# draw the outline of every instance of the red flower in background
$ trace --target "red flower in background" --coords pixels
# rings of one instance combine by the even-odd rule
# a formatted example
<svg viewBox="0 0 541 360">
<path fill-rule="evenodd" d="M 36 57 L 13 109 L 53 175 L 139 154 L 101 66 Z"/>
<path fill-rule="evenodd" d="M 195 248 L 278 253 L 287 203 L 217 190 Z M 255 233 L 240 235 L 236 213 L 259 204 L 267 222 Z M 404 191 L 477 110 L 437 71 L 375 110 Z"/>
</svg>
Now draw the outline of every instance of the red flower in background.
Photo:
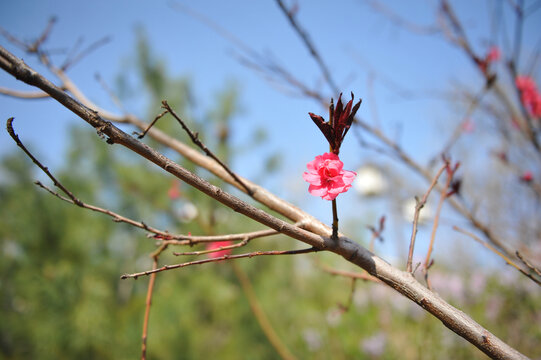
<svg viewBox="0 0 541 360">
<path fill-rule="evenodd" d="M 533 181 L 533 173 L 531 171 L 527 171 L 523 173 L 523 174 L 520 178 L 521 180 L 525 182 L 529 182 Z"/>
<path fill-rule="evenodd" d="M 489 62 L 494 62 L 500 60 L 501 56 L 501 54 L 500 49 L 496 46 L 492 46 L 489 50 L 489 51 L 486 57 L 486 61 Z"/>
<path fill-rule="evenodd" d="M 180 181 L 179 181 L 176 179 L 174 179 L 171 184 L 170 188 L 168 190 L 168 195 L 169 199 L 174 200 L 180 197 L 181 197 L 180 185 Z"/>
<path fill-rule="evenodd" d="M 532 78 L 528 76 L 518 76 L 515 80 L 516 86 L 520 93 L 521 102 L 530 115 L 534 117 L 541 117 L 541 95 L 538 90 L 536 84 Z"/>
<path fill-rule="evenodd" d="M 321 131 L 329 143 L 332 152 L 337 155 L 339 154 L 340 147 L 353 121 L 355 115 L 361 104 L 362 100 L 359 100 L 358 103 L 353 106 L 354 95 L 351 92 L 352 99 L 348 102 L 344 109 L 341 99 L 342 93 L 340 95 L 335 109 L 331 99 L 330 114 L 330 118 L 329 122 L 325 122 L 324 118 L 318 115 L 311 113 L 308 114 Z"/>
<path fill-rule="evenodd" d="M 489 50 L 484 59 L 480 59 L 476 57 L 475 60 L 482 72 L 486 74 L 488 69 L 493 62 L 499 61 L 501 57 L 501 52 L 498 46 L 492 46 Z"/>
<path fill-rule="evenodd" d="M 350 187 L 357 173 L 351 171 L 343 170 L 343 163 L 335 153 L 326 153 L 317 157 L 312 161 L 307 164 L 308 172 L 303 172 L 303 179 L 310 183 L 309 189 L 310 195 L 319 196 L 326 200 L 334 200 L 339 194 L 347 191 Z"/>
<path fill-rule="evenodd" d="M 461 128 L 464 133 L 472 133 L 475 129 L 475 125 L 472 119 L 468 118 L 464 120 L 463 121 L 461 124 Z"/>
<path fill-rule="evenodd" d="M 206 250 L 210 250 L 217 249 L 231 245 L 233 243 L 230 241 L 220 241 L 216 242 L 212 242 L 207 244 L 206 246 Z M 208 255 L 209 258 L 217 258 L 230 254 L 232 250 L 230 249 L 224 249 L 226 250 L 222 250 L 210 253 Z"/>
</svg>

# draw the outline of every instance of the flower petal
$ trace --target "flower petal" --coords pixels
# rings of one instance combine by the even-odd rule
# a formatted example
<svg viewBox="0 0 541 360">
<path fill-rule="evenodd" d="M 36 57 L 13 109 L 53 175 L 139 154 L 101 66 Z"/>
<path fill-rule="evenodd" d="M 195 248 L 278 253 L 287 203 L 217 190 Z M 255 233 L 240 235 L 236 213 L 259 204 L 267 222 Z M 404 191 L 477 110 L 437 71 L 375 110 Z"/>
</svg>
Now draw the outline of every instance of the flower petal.
<svg viewBox="0 0 541 360">
<path fill-rule="evenodd" d="M 317 174 L 304 172 L 303 175 L 303 179 L 308 182 L 314 185 L 321 186 L 321 177 Z"/>
<path fill-rule="evenodd" d="M 326 195 L 327 193 L 327 188 L 313 185 L 311 183 L 308 190 L 310 194 L 314 196 L 318 196 L 322 197 Z"/>
</svg>

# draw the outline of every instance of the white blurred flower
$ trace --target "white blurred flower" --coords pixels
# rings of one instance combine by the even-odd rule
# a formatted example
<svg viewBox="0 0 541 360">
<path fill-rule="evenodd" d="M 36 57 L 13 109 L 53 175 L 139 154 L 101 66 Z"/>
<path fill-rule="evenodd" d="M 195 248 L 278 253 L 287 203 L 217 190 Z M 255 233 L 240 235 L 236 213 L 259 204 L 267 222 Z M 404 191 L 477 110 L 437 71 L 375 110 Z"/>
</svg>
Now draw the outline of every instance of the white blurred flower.
<svg viewBox="0 0 541 360">
<path fill-rule="evenodd" d="M 338 325 L 341 322 L 342 318 L 342 314 L 343 314 L 341 310 L 336 308 L 332 308 L 327 311 L 326 318 L 327 322 L 329 326 L 334 327 Z"/>
<path fill-rule="evenodd" d="M 415 213 L 416 201 L 413 197 L 403 202 L 402 208 L 402 214 L 405 219 L 410 222 L 413 222 Z M 432 208 L 427 202 L 420 211 L 418 223 L 422 224 L 428 221 L 432 217 L 433 213 Z"/>
<path fill-rule="evenodd" d="M 377 196 L 381 195 L 386 191 L 387 187 L 387 181 L 384 176 L 382 172 L 378 167 L 371 165 L 365 165 L 357 170 L 357 176 L 353 184 L 356 191 L 362 196 L 370 197 L 371 196 Z"/>
<path fill-rule="evenodd" d="M 314 352 L 320 349 L 322 345 L 322 337 L 318 330 L 312 328 L 308 328 L 303 331 L 303 336 L 305 343 L 306 341 L 307 346 L 310 351 Z"/>
<path fill-rule="evenodd" d="M 8 239 L 4 242 L 3 247 L 3 253 L 6 258 L 16 259 L 21 258 L 24 254 L 24 249 L 15 241 Z"/>
<path fill-rule="evenodd" d="M 190 222 L 198 216 L 198 210 L 196 206 L 192 203 L 188 201 L 176 201 L 174 208 L 174 212 L 178 219 L 183 222 Z"/>
<path fill-rule="evenodd" d="M 387 338 L 384 332 L 379 332 L 372 336 L 361 341 L 360 347 L 363 352 L 369 355 L 374 357 L 378 357 L 382 355 L 385 349 L 387 341 Z"/>
</svg>

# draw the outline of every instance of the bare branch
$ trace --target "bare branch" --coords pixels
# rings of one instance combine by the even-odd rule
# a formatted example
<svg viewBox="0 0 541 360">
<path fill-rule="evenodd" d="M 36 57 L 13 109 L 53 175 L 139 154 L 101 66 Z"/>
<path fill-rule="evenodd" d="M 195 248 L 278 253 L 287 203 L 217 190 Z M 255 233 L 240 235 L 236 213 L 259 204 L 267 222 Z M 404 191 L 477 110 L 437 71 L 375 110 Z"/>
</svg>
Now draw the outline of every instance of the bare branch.
<svg viewBox="0 0 541 360">
<path fill-rule="evenodd" d="M 160 119 L 169 112 L 168 110 L 164 110 L 154 118 L 154 120 L 145 128 L 143 132 L 139 133 L 137 132 L 133 132 L 135 133 L 133 134 L 138 136 L 138 139 L 142 139 L 147 133 L 157 122 Z"/>
<path fill-rule="evenodd" d="M 176 269 L 195 265 L 199 265 L 211 262 L 217 262 L 225 260 L 230 260 L 242 258 L 250 258 L 258 256 L 288 255 L 295 255 L 309 253 L 319 251 L 317 248 L 312 247 L 299 250 L 279 251 L 258 251 L 235 255 L 225 255 L 220 257 L 203 259 L 194 261 L 171 265 L 166 265 L 157 269 L 150 270 L 137 273 L 121 275 L 121 279 L 125 279 L 132 278 L 136 279 L 141 276 L 146 276 L 168 270 Z M 179 254 L 175 253 L 173 254 L 177 255 Z"/>
<path fill-rule="evenodd" d="M 386 219 L 385 215 L 382 215 L 379 220 L 378 224 L 378 228 L 375 227 L 371 225 L 367 226 L 367 227 L 371 232 L 371 238 L 369 248 L 370 252 L 374 252 L 374 244 L 376 239 L 383 243 L 383 239 L 382 235 L 385 225 L 385 219 Z"/>
<path fill-rule="evenodd" d="M 23 91 L 19 91 L 17 90 L 0 87 L 0 94 L 1 94 L 17 98 L 26 99 L 36 99 L 49 98 L 48 94 L 42 91 L 29 92 Z"/>
<path fill-rule="evenodd" d="M 339 92 L 338 88 L 331 75 L 327 67 L 319 53 L 310 39 L 307 33 L 300 27 L 295 18 L 294 13 L 288 10 L 285 6 L 282 0 L 275 0 L 283 13 L 287 18 L 292 27 L 295 31 L 301 38 L 304 44 L 309 51 L 310 54 L 314 59 L 318 65 L 327 83 L 335 94 L 338 94 Z"/>
<path fill-rule="evenodd" d="M 63 191 L 76 205 L 81 206 L 81 202 L 66 188 L 49 172 L 48 168 L 41 164 L 29 151 L 22 143 L 13 128 L 13 123 L 14 117 L 7 119 L 7 130 L 9 134 L 16 143 L 35 164 L 53 181 L 54 185 Z"/>
<path fill-rule="evenodd" d="M 420 212 L 426 203 L 429 195 L 432 190 L 436 185 L 440 176 L 446 168 L 447 164 L 444 164 L 436 174 L 433 179 L 427 191 L 424 195 L 421 200 L 416 199 L 416 203 L 414 215 L 413 226 L 408 255 L 407 263 L 406 267 L 406 271 L 412 273 L 412 261 L 415 243 Z"/>
<path fill-rule="evenodd" d="M 517 265 L 510 259 L 505 255 L 499 251 L 490 244 L 482 240 L 474 234 L 456 226 L 453 226 L 453 229 L 466 235 L 470 237 L 481 244 L 488 249 L 497 255 L 504 259 L 507 264 L 510 265 L 516 269 L 536 283 L 541 286 L 541 280 L 536 279 L 530 274 Z"/>
<path fill-rule="evenodd" d="M 147 350 L 148 326 L 149 322 L 150 310 L 152 301 L 152 297 L 156 275 L 155 273 L 150 276 L 149 283 L 147 291 L 146 302 L 143 326 L 142 341 L 141 359 L 146 360 L 147 358 L 146 354 Z M 153 256 L 153 263 L 152 268 L 153 270 L 157 268 L 158 260 L 158 256 Z"/>
<path fill-rule="evenodd" d="M 203 236 L 181 235 L 175 235 L 161 236 L 163 235 L 152 236 L 153 238 L 163 240 L 163 244 L 174 245 L 193 245 L 199 243 L 206 243 L 224 241 L 235 241 L 248 239 L 249 240 L 279 234 L 278 230 L 268 229 L 267 230 L 263 230 L 245 233 L 221 235 Z M 297 226 L 303 227 L 297 224 L 295 225 Z"/>
<path fill-rule="evenodd" d="M 65 71 L 83 59 L 83 58 L 99 48 L 100 47 L 110 42 L 111 39 L 108 35 L 92 43 L 85 49 L 80 52 L 72 58 L 67 58 L 61 66 L 62 71 Z"/>
<path fill-rule="evenodd" d="M 189 252 L 175 252 L 174 255 L 177 256 L 193 255 L 197 256 L 205 254 L 213 253 L 222 251 L 226 250 L 230 250 L 236 248 L 242 247 L 248 244 L 249 240 L 250 239 L 243 239 L 243 240 L 235 244 L 224 246 L 218 246 L 220 247 L 205 250 Z"/>
<path fill-rule="evenodd" d="M 251 309 L 262 330 L 271 344 L 276 350 L 282 359 L 287 360 L 295 360 L 296 358 L 289 350 L 280 339 L 274 330 L 268 318 L 259 303 L 252 285 L 247 275 L 236 262 L 231 262 L 231 265 L 238 279 L 245 294 Z"/>
<path fill-rule="evenodd" d="M 251 196 L 253 195 L 253 190 L 248 187 L 234 172 L 230 170 L 228 166 L 225 164 L 213 153 L 199 140 L 198 133 L 193 133 L 184 122 L 174 111 L 165 100 L 162 102 L 162 106 L 168 112 L 179 122 L 182 127 L 187 133 L 191 139 L 194 144 L 204 151 L 206 155 L 210 157 L 222 166 L 223 169 L 245 189 L 247 193 Z M 156 118 L 153 123 L 155 123 L 158 118 Z M 149 128 L 153 125 L 151 124 Z"/>
<path fill-rule="evenodd" d="M 392 23 L 409 31 L 415 33 L 430 35 L 441 33 L 441 29 L 435 25 L 422 26 L 410 21 L 406 18 L 402 16 L 385 5 L 382 1 L 371 0 L 367 2 L 372 8 L 375 11 L 381 14 L 389 19 Z"/>
<path fill-rule="evenodd" d="M 147 225 L 143 222 L 139 222 L 123 216 L 110 210 L 106 209 L 96 206 L 88 204 L 84 202 L 77 198 L 73 199 L 64 197 L 46 186 L 39 181 L 36 181 L 35 184 L 40 187 L 62 200 L 67 202 L 89 210 L 97 212 L 102 213 L 111 217 L 114 222 L 122 222 L 149 232 L 155 234 L 154 237 L 157 238 L 158 236 L 164 238 L 172 238 L 179 235 L 168 234 L 168 232 L 157 229 Z"/>
<path fill-rule="evenodd" d="M 366 273 L 353 272 L 349 271 L 341 270 L 332 268 L 324 264 L 322 264 L 318 263 L 318 266 L 324 271 L 333 275 L 347 277 L 360 280 L 376 282 L 377 283 L 382 283 L 381 280 Z"/>
<path fill-rule="evenodd" d="M 541 276 L 541 270 L 538 268 L 534 266 L 528 261 L 527 261 L 519 251 L 517 251 L 516 254 L 517 256 L 523 263 L 525 265 L 532 271 L 536 273 L 540 278 Z"/>
<path fill-rule="evenodd" d="M 27 50 L 30 52 L 38 52 L 42 44 L 46 41 L 50 34 L 54 25 L 56 22 L 56 17 L 51 17 L 46 27 L 42 33 L 42 34 L 34 43 L 29 46 Z"/>
<path fill-rule="evenodd" d="M 457 163 L 453 166 L 451 166 L 448 160 L 444 159 L 445 163 L 445 167 L 447 174 L 447 178 L 446 182 L 444 186 L 440 192 L 440 197 L 434 219 L 431 235 L 430 241 L 425 260 L 424 264 L 423 269 L 425 276 L 425 280 L 429 289 L 431 288 L 431 286 L 428 277 L 428 271 L 433 261 L 430 260 L 435 240 L 436 232 L 438 228 L 439 224 L 439 220 L 441 213 L 442 207 L 445 200 L 454 193 L 448 189 L 450 189 L 454 174 L 455 174 L 459 167 L 460 163 Z"/>
</svg>

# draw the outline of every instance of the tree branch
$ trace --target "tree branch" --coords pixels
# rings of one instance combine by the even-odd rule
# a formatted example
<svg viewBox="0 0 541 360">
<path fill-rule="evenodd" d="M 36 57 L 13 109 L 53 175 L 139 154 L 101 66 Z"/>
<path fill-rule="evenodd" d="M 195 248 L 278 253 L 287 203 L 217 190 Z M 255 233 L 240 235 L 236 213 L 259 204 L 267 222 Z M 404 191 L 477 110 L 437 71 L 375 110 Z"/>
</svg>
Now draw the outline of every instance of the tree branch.
<svg viewBox="0 0 541 360">
<path fill-rule="evenodd" d="M 489 356 L 496 358 L 526 359 L 526 357 L 502 341 L 461 311 L 451 306 L 440 297 L 422 285 L 409 273 L 398 270 L 347 237 L 341 236 L 335 241 L 329 240 L 330 229 L 299 209 L 284 202 L 280 203 L 285 212 L 296 217 L 295 221 L 310 219 L 306 227 L 313 232 L 306 231 L 272 216 L 250 205 L 214 186 L 180 166 L 156 151 L 120 130 L 112 124 L 104 120 L 94 111 L 81 104 L 5 49 L 0 46 L 0 67 L 16 78 L 30 85 L 35 86 L 46 92 L 57 101 L 95 128 L 100 136 L 107 136 L 108 144 L 120 144 L 130 149 L 216 200 L 236 211 L 284 234 L 315 247 L 312 251 L 319 249 L 325 249 L 340 255 L 348 261 L 361 267 L 419 305 L 439 319 L 447 327 L 473 344 Z M 136 274 L 132 274 L 133 278 L 163 270 L 159 270 Z M 178 268 L 187 265 L 177 264 L 172 268 Z"/>
<path fill-rule="evenodd" d="M 198 265 L 213 262 L 219 262 L 225 260 L 230 260 L 244 258 L 250 258 L 258 256 L 290 255 L 295 255 L 309 253 L 318 251 L 317 248 L 312 247 L 298 250 L 274 251 L 256 251 L 248 253 L 233 255 L 225 255 L 220 257 L 203 259 L 172 265 L 166 265 L 159 268 L 136 273 L 122 275 L 120 279 L 125 279 L 132 278 L 136 279 L 141 276 L 148 276 L 159 272 L 181 268 L 189 266 Z M 179 255 L 179 253 L 172 253 L 175 255 Z"/>
</svg>

